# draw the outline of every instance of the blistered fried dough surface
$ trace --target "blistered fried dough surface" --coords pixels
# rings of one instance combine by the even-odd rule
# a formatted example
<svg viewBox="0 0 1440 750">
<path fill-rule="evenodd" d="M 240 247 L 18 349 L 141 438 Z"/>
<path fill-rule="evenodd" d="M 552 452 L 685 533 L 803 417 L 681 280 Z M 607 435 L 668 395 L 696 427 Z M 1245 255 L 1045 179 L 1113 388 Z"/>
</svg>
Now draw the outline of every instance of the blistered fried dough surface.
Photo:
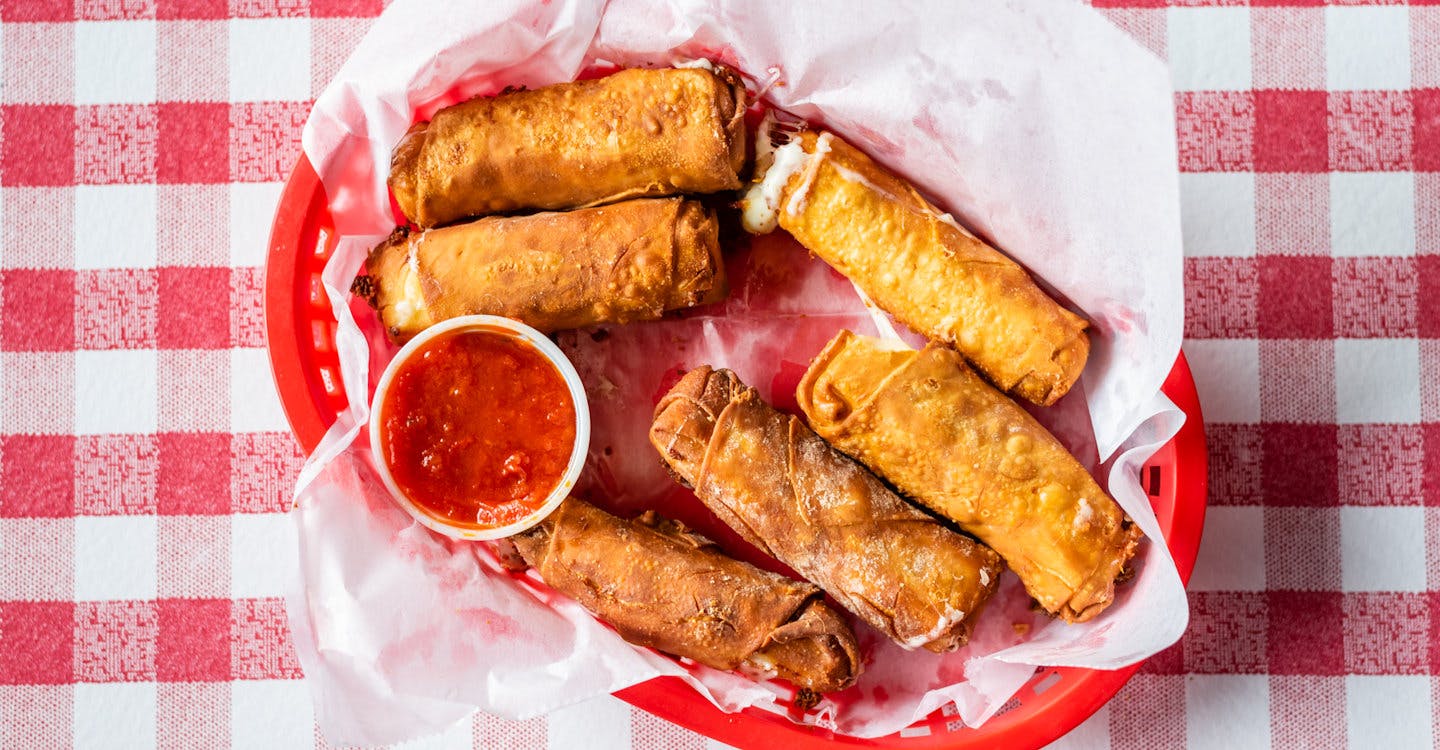
<svg viewBox="0 0 1440 750">
<path fill-rule="evenodd" d="M 1055 303 L 1015 262 L 949 221 L 902 179 L 887 172 L 863 154 L 837 137 L 807 131 L 797 136 L 806 154 L 821 153 L 819 160 L 792 175 L 782 193 L 777 222 L 806 247 L 858 285 L 878 305 L 915 330 L 954 347 L 1003 390 L 1038 404 L 1052 404 L 1069 390 L 1085 365 L 1089 349 L 1085 320 Z"/>
<path fill-rule="evenodd" d="M 1112 602 L 1115 580 L 1133 555 L 1142 534 L 1091 476 L 1041 424 L 978 376 L 954 351 L 932 344 L 921 351 L 897 350 L 883 342 L 842 331 L 813 361 L 797 388 L 797 399 L 811 426 L 826 440 L 868 466 L 906 494 L 953 521 L 994 549 L 1020 578 L 1031 596 L 1050 612 L 1070 622 L 1093 618 Z"/>
<path fill-rule="evenodd" d="M 622 323 L 659 318 L 664 312 L 720 299 L 727 290 L 714 215 L 698 202 L 673 198 L 636 200 L 582 210 L 515 217 L 488 217 L 464 224 L 410 234 L 399 231 L 371 252 L 367 262 L 375 306 L 392 340 L 404 341 L 432 323 L 461 315 L 485 313 L 513 317 L 545 332 L 602 323 Z"/>
<path fill-rule="evenodd" d="M 393 152 L 389 185 L 403 213 L 415 223 L 426 228 L 467 217 L 525 209 L 557 209 L 590 206 L 634 197 L 713 192 L 738 188 L 746 153 L 745 90 L 733 73 L 694 69 L 623 70 L 605 78 L 572 82 L 469 101 L 438 111 L 430 122 L 412 127 Z"/>
<path fill-rule="evenodd" d="M 824 693 L 853 684 L 861 665 L 854 633 L 842 617 L 825 604 L 817 587 L 761 570 L 724 554 L 713 543 L 676 523 L 648 515 L 625 521 L 571 497 L 537 528 L 511 539 L 523 559 L 535 568 L 549 586 L 574 599 L 617 630 L 627 641 L 691 659 L 718 669 L 745 668 L 785 679 L 801 687 Z"/>
<path fill-rule="evenodd" d="M 763 402 L 730 371 L 702 367 L 689 373 L 659 402 L 649 438 L 673 471 L 694 488 L 698 497 L 721 519 L 752 543 L 822 588 L 845 607 L 905 647 L 942 652 L 965 644 L 980 609 L 995 590 L 1002 566 L 994 551 L 946 528 L 887 489 L 876 477 L 825 443 L 794 416 L 783 414 Z"/>
</svg>

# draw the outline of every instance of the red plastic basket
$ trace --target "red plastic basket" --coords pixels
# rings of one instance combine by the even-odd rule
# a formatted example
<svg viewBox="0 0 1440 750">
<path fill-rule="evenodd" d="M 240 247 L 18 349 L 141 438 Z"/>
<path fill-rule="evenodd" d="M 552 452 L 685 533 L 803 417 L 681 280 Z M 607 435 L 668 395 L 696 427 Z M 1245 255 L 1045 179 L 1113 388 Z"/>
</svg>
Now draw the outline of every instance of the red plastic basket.
<svg viewBox="0 0 1440 750">
<path fill-rule="evenodd" d="M 1112 671 L 1066 668 L 1040 669 L 1006 708 L 979 729 L 965 727 L 956 717 L 938 712 L 893 736 L 864 740 L 792 723 L 784 717 L 753 708 L 734 715 L 720 711 L 677 678 L 660 678 L 620 691 L 615 695 L 642 709 L 723 742 L 742 747 L 784 747 L 795 750 L 838 744 L 869 747 L 938 748 L 1033 748 L 1043 746 L 1076 727 L 1108 701 L 1139 668 L 1138 664 Z M 302 157 L 283 191 L 272 229 L 266 271 L 264 301 L 268 351 L 277 388 L 291 428 L 306 451 L 312 450 L 347 402 L 341 385 L 334 342 L 335 321 L 319 277 L 334 248 L 336 239 L 322 185 L 307 158 Z M 1151 500 L 1182 579 L 1188 581 L 1199 546 L 1207 493 L 1207 458 L 1200 405 L 1190 372 L 1182 353 L 1164 384 L 1164 391 L 1188 416 L 1185 427 L 1144 466 L 1139 480 Z"/>
</svg>

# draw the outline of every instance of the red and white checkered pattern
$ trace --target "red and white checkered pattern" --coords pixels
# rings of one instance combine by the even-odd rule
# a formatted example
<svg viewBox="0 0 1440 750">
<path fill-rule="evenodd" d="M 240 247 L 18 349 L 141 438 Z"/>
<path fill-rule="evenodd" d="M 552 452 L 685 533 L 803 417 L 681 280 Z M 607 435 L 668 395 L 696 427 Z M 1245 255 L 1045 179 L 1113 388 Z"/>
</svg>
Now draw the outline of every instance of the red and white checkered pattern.
<svg viewBox="0 0 1440 750">
<path fill-rule="evenodd" d="M 320 747 L 279 598 L 293 554 L 284 512 L 300 460 L 271 387 L 263 347 L 261 292 L 268 225 L 311 101 L 381 9 L 381 0 L 0 0 L 0 747 Z M 1063 747 L 1430 747 L 1440 739 L 1440 4 L 1352 0 L 1094 0 L 1105 15 L 1173 64 L 1185 218 L 1188 351 L 1210 423 L 1212 512 L 1192 587 L 1192 627 L 1181 643 L 1152 659 L 1112 703 L 1057 745 Z M 523 723 L 483 717 L 413 747 L 716 747 L 703 738 L 607 698 Z"/>
<path fill-rule="evenodd" d="M 1440 75 L 1440 7 L 1432 3 L 1226 3 L 1121 3 L 1104 13 L 1170 58 L 1176 89 L 1186 247 L 1187 345 L 1209 423 L 1212 505 L 1191 591 L 1192 626 L 1180 644 L 1148 663 L 1109 708 L 1108 735 L 1113 746 L 1276 747 L 1430 747 L 1440 739 L 1440 392 Z M 1120 720 L 1122 710 L 1150 717 L 1161 694 L 1181 713 L 1172 737 L 1157 744 L 1141 719 Z"/>
</svg>

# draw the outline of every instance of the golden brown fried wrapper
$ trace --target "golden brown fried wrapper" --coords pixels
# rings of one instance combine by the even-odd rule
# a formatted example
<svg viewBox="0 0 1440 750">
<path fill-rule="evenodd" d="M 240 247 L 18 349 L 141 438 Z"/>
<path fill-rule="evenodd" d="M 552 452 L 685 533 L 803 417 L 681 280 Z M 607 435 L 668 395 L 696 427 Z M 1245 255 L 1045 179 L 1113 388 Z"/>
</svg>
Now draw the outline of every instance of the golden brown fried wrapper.
<svg viewBox="0 0 1440 750">
<path fill-rule="evenodd" d="M 630 642 L 694 660 L 720 670 L 742 669 L 768 676 L 776 676 L 815 692 L 836 691 L 852 685 L 862 666 L 851 626 L 824 602 L 819 589 L 760 569 L 725 555 L 712 542 L 679 524 L 648 513 L 635 520 L 622 520 L 572 496 L 535 529 L 509 539 L 526 563 L 534 567 L 548 585 L 579 602 Z"/>
<path fill-rule="evenodd" d="M 730 371 L 703 367 L 686 374 L 658 404 L 649 438 L 673 471 L 692 487 L 709 509 L 747 540 L 825 590 L 838 602 L 902 646 L 944 652 L 966 643 L 977 615 L 996 587 L 1003 565 L 994 551 L 948 528 L 898 497 L 866 470 L 825 443 L 798 419 L 768 406 Z"/>
<path fill-rule="evenodd" d="M 1049 297 L 1018 264 L 971 234 L 924 199 L 907 181 L 886 171 L 861 152 L 830 133 L 804 131 L 777 152 L 774 182 L 788 174 L 775 204 L 777 224 L 792 234 L 799 242 L 855 283 L 872 301 L 912 329 L 957 349 L 999 388 L 1035 403 L 1049 406 L 1063 396 L 1079 377 L 1088 356 L 1087 322 Z M 759 186 L 746 196 L 747 205 L 763 199 Z M 780 152 L 799 145 L 804 155 Z"/>
<path fill-rule="evenodd" d="M 1111 603 L 1116 580 L 1133 555 L 1143 534 L 1079 463 L 1036 419 L 978 376 L 954 351 L 932 344 L 917 352 L 842 330 L 813 361 L 798 386 L 797 399 L 811 426 L 833 445 L 867 465 L 906 494 L 953 521 L 995 550 L 1021 579 L 1030 595 L 1050 612 L 1071 623 L 1091 619 Z"/>
<path fill-rule="evenodd" d="M 561 209 L 596 205 L 629 198 L 738 189 L 746 155 L 745 90 L 737 76 L 725 69 L 627 69 L 605 77 L 475 99 L 440 110 L 429 122 L 414 126 L 393 152 L 389 185 L 402 212 L 420 227 L 431 227 L 467 217 L 527 209 Z"/>
<path fill-rule="evenodd" d="M 370 298 L 392 340 L 404 341 L 435 322 L 466 314 L 492 314 L 515 318 L 545 332 L 603 323 L 621 323 L 657 319 L 667 311 L 719 300 L 728 292 L 714 214 L 697 201 L 671 198 L 636 200 L 582 210 L 513 217 L 488 217 L 468 223 L 409 234 L 400 229 L 370 253 L 367 263 Z"/>
</svg>

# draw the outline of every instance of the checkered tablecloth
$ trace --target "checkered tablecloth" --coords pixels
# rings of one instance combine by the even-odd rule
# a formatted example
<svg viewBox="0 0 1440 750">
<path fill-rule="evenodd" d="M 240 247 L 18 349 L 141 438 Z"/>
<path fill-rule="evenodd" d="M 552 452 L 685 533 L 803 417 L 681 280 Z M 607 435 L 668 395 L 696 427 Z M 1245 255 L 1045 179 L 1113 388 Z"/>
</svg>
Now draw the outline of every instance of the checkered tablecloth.
<svg viewBox="0 0 1440 750">
<path fill-rule="evenodd" d="M 266 371 L 260 296 L 269 222 L 312 100 L 382 8 L 373 0 L 0 0 L 0 572 L 0 748 L 321 747 L 279 600 L 294 555 L 283 515 L 300 461 Z M 1070 748 L 1435 747 L 1440 721 L 1440 7 L 1434 4 L 1104 0 L 1102 12 L 1173 65 L 1185 219 L 1188 353 L 1209 419 L 1212 508 L 1192 587 L 1192 627 L 1180 644 L 1150 661 L 1113 702 L 1059 744 Z M 606 698 L 523 723 L 483 717 L 415 747 L 705 747 L 714 743 Z"/>
</svg>

